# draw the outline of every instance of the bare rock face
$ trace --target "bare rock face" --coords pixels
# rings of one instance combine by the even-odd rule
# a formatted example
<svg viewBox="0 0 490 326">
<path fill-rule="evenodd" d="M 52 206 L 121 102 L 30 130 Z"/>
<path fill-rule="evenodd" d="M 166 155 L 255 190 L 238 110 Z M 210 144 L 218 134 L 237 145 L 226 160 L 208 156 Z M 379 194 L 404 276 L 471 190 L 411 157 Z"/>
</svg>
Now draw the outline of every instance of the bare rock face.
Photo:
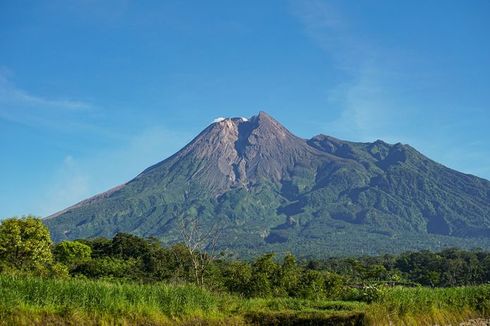
<svg viewBox="0 0 490 326">
<path fill-rule="evenodd" d="M 304 161 L 309 165 L 318 166 L 328 155 L 308 145 L 306 140 L 297 137 L 265 112 L 261 112 L 249 119 L 239 118 L 227 118 L 210 125 L 184 148 L 168 160 L 146 170 L 138 178 L 144 178 L 148 175 L 163 172 L 159 169 L 169 164 L 176 164 L 183 159 L 195 161 L 199 165 L 198 169 L 189 174 L 190 171 L 180 171 L 190 179 L 197 180 L 208 188 L 214 195 L 218 195 L 234 187 L 242 186 L 246 188 L 254 185 L 263 178 L 276 183 L 289 178 L 290 170 L 298 163 Z"/>
<path fill-rule="evenodd" d="M 177 219 L 191 215 L 202 218 L 203 223 L 215 223 L 219 220 L 228 225 L 222 245 L 241 253 L 256 254 L 260 252 L 289 250 L 301 255 L 316 256 L 338 254 L 374 254 L 424 248 L 436 248 L 451 246 L 490 248 L 490 181 L 454 171 L 431 160 L 408 145 L 386 143 L 380 140 L 370 143 L 349 142 L 321 134 L 308 140 L 297 137 L 264 111 L 250 118 L 224 118 L 212 123 L 183 148 L 172 156 L 150 167 L 129 182 L 81 202 L 45 219 L 55 241 L 100 236 L 112 237 L 116 232 L 128 232 L 143 236 L 153 236 L 170 243 L 178 241 Z"/>
</svg>

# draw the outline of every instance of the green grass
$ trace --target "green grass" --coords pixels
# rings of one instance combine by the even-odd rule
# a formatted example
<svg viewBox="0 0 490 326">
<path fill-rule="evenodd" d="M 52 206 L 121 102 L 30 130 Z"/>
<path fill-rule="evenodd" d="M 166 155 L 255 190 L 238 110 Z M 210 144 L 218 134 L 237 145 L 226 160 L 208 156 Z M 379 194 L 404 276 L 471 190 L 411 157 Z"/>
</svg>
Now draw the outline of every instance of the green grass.
<svg viewBox="0 0 490 326">
<path fill-rule="evenodd" d="M 184 320 L 189 317 L 196 318 L 204 316 L 208 319 L 221 319 L 225 317 L 220 311 L 220 307 L 229 299 L 225 296 L 220 297 L 191 285 L 173 286 L 161 284 L 149 285 L 144 285 L 73 279 L 45 279 L 22 276 L 0 276 L 0 293 L 1 303 L 0 320 L 6 320 L 11 316 L 19 315 L 25 312 L 39 315 L 50 314 L 62 317 L 77 315 L 86 318 L 109 321 L 113 320 L 130 321 L 138 318 L 150 320 L 156 323 L 163 323 L 167 321 Z"/>
<path fill-rule="evenodd" d="M 376 324 L 385 324 L 390 322 L 396 325 L 433 325 L 438 324 L 449 325 L 458 324 L 462 321 L 474 318 L 490 316 L 490 285 L 481 285 L 483 286 L 446 288 L 426 288 L 422 287 L 414 288 L 406 288 L 400 287 L 385 289 L 376 303 L 371 304 L 367 309 L 367 316 L 371 323 Z"/>
<path fill-rule="evenodd" d="M 0 275 L 0 324 L 52 324 L 58 322 L 73 322 L 73 324 L 136 324 L 160 325 L 173 324 L 229 324 L 240 325 L 249 323 L 267 316 L 272 316 L 268 322 L 274 325 L 274 320 L 299 318 L 305 320 L 312 317 L 326 319 L 332 316 L 343 317 L 343 308 L 347 313 L 345 319 L 354 314 L 355 304 L 323 302 L 289 299 L 244 299 L 224 293 L 213 293 L 191 285 L 175 285 L 155 284 L 147 285 L 78 279 L 45 279 L 27 276 Z"/>
<path fill-rule="evenodd" d="M 383 290 L 378 300 L 371 304 L 355 302 L 331 301 L 317 301 L 287 298 L 245 299 L 227 294 L 210 292 L 191 285 L 176 285 L 154 284 L 146 285 L 77 279 L 45 279 L 27 276 L 0 275 L 0 325 L 44 325 L 48 324 L 89 325 L 97 324 L 102 325 L 175 325 L 245 325 L 249 324 L 264 325 L 361 325 L 365 324 L 380 325 L 411 325 L 454 324 L 465 319 L 490 316 L 490 285 L 474 287 L 439 289 L 417 288 L 395 288 Z"/>
</svg>

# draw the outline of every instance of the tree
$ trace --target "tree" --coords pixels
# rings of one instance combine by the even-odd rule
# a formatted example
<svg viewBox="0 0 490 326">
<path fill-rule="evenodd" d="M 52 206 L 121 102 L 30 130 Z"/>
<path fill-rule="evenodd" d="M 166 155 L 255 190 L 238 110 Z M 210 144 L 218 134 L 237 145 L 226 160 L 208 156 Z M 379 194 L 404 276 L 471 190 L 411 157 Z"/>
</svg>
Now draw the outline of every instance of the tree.
<svg viewBox="0 0 490 326">
<path fill-rule="evenodd" d="M 104 257 L 100 258 L 92 259 L 76 265 L 71 272 L 74 275 L 83 275 L 92 278 L 97 278 L 104 277 L 126 279 L 140 280 L 142 277 L 139 267 L 138 261 L 132 258 L 128 259 L 122 259 L 111 257 Z"/>
<path fill-rule="evenodd" d="M 144 254 L 142 258 L 142 269 L 149 279 L 157 281 L 168 280 L 172 282 L 178 282 L 186 279 L 183 271 L 180 256 L 175 248 L 175 246 L 169 249 L 165 248 L 162 248 L 158 242 L 154 242 L 149 251 Z M 186 257 L 188 251 L 184 250 Z"/>
<path fill-rule="evenodd" d="M 106 238 L 100 237 L 96 238 L 90 239 L 89 240 L 85 239 L 78 239 L 77 241 L 87 245 L 91 247 L 92 251 L 92 258 L 98 258 L 110 256 L 113 254 L 112 245 L 112 240 Z"/>
<path fill-rule="evenodd" d="M 231 292 L 247 295 L 250 295 L 250 282 L 252 278 L 252 269 L 249 263 L 245 262 L 237 261 L 233 261 L 227 264 L 223 272 L 225 287 Z"/>
<path fill-rule="evenodd" d="M 223 226 L 219 226 L 218 221 L 217 221 L 208 227 L 199 223 L 198 217 L 188 217 L 179 221 L 179 229 L 184 243 L 191 259 L 195 283 L 202 288 L 204 284 L 205 275 L 212 261 L 216 259 L 219 255 L 217 252 L 217 245 L 223 229 Z"/>
<path fill-rule="evenodd" d="M 301 274 L 301 271 L 296 262 L 296 258 L 291 253 L 287 253 L 283 259 L 283 263 L 277 273 L 277 284 L 280 292 L 285 295 L 294 296 L 296 293 Z"/>
<path fill-rule="evenodd" d="M 331 299 L 334 299 L 339 298 L 344 289 L 345 281 L 341 276 L 335 273 L 329 272 L 325 272 L 324 270 L 323 275 L 323 282 L 325 294 L 325 296 Z"/>
<path fill-rule="evenodd" d="M 324 297 L 325 293 L 324 283 L 325 279 L 323 274 L 321 271 L 313 270 L 305 270 L 301 275 L 297 289 L 296 295 L 303 298 L 314 299 L 318 299 Z"/>
<path fill-rule="evenodd" d="M 0 225 L 0 260 L 8 266 L 19 270 L 30 271 L 40 271 L 45 269 L 53 263 L 53 256 L 51 250 L 51 240 L 49 231 L 46 226 L 42 223 L 41 219 L 31 216 L 27 216 L 22 218 L 12 218 L 4 220 Z"/>
<path fill-rule="evenodd" d="M 252 279 L 251 277 L 249 292 L 250 290 L 250 296 L 255 297 L 267 297 L 273 294 L 274 285 L 276 284 L 276 277 L 280 269 L 280 265 L 275 262 L 274 259 L 275 253 L 268 253 L 270 254 L 265 254 L 257 258 L 252 264 Z"/>
<path fill-rule="evenodd" d="M 152 239 L 147 240 L 143 238 L 133 235 L 126 233 L 117 233 L 112 240 L 111 247 L 112 256 L 115 257 L 124 259 L 131 258 L 139 258 L 144 256 L 150 251 L 150 247 L 155 245 L 156 242 Z"/>
<path fill-rule="evenodd" d="M 64 241 L 55 245 L 53 249 L 53 253 L 56 261 L 60 262 L 68 266 L 72 266 L 78 263 L 84 262 L 90 259 L 92 251 L 91 247 L 87 245 L 77 241 Z"/>
</svg>

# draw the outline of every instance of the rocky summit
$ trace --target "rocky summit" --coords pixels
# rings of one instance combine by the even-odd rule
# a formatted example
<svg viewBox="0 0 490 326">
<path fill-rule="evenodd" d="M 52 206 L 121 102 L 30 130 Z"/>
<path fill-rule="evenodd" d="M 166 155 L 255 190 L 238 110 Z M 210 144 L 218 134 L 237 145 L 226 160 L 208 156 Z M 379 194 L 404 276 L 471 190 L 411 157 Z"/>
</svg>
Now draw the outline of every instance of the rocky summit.
<svg viewBox="0 0 490 326">
<path fill-rule="evenodd" d="M 243 256 L 249 256 L 268 251 L 283 252 L 290 251 L 300 256 L 317 257 L 390 253 L 418 249 L 438 249 L 449 246 L 490 248 L 490 181 L 458 172 L 432 161 L 410 146 L 399 143 L 391 145 L 380 140 L 370 143 L 348 142 L 324 135 L 318 135 L 308 140 L 297 137 L 265 112 L 249 118 L 217 119 L 181 150 L 165 160 L 150 167 L 129 182 L 81 202 L 49 217 L 44 220 L 56 241 L 96 237 L 110 237 L 119 232 L 126 232 L 146 237 L 155 237 L 168 244 L 180 242 L 179 221 L 191 218 L 199 221 L 200 228 L 209 229 L 217 225 L 222 229 L 218 243 L 219 247 Z"/>
</svg>

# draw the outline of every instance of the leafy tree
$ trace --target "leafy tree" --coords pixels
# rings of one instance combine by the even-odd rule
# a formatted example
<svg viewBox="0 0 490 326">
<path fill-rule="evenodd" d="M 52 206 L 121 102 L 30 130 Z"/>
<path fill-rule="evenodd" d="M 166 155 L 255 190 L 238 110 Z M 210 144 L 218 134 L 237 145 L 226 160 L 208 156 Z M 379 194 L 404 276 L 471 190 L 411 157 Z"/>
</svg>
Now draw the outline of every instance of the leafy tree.
<svg viewBox="0 0 490 326">
<path fill-rule="evenodd" d="M 112 251 L 112 240 L 100 237 L 99 238 L 89 239 L 91 240 L 81 239 L 76 240 L 91 247 L 92 251 L 92 258 L 98 258 L 112 256 L 113 252 Z"/>
<path fill-rule="evenodd" d="M 223 273 L 225 286 L 230 292 L 239 293 L 248 296 L 250 295 L 250 284 L 252 277 L 252 269 L 249 263 L 237 261 L 233 261 L 228 264 L 224 269 Z"/>
<path fill-rule="evenodd" d="M 250 283 L 250 287 L 249 291 L 250 296 L 267 297 L 273 295 L 273 289 L 275 281 L 274 276 L 276 276 L 278 271 L 280 267 L 274 260 L 274 253 L 269 253 L 271 254 L 266 254 L 258 258 L 253 262 L 252 267 L 252 277 Z"/>
<path fill-rule="evenodd" d="M 63 241 L 63 242 L 56 244 L 53 249 L 53 253 L 56 261 L 60 262 L 68 266 L 72 266 L 78 263 L 84 262 L 90 259 L 92 251 L 91 247 L 87 245 L 77 241 Z"/>
<path fill-rule="evenodd" d="M 51 250 L 51 240 L 49 232 L 46 226 L 42 223 L 41 219 L 31 216 L 20 218 L 11 218 L 2 221 L 0 225 L 0 261 L 10 267 L 20 270 L 38 272 L 47 271 L 53 262 L 53 256 Z"/>
<path fill-rule="evenodd" d="M 280 288 L 284 295 L 295 296 L 297 288 L 301 275 L 301 271 L 296 262 L 296 258 L 292 254 L 288 253 L 284 258 L 281 266 L 278 272 L 277 279 L 278 287 Z"/>
<path fill-rule="evenodd" d="M 384 266 L 380 264 L 374 264 L 370 265 L 365 269 L 365 273 L 364 275 L 366 279 L 369 279 L 379 281 L 386 279 L 387 279 L 387 276 L 388 272 Z"/>
<path fill-rule="evenodd" d="M 142 257 L 148 253 L 152 244 L 153 238 L 151 241 L 137 236 L 125 233 L 117 233 L 112 240 L 110 249 L 113 257 L 125 259 L 130 258 L 138 258 Z"/>
<path fill-rule="evenodd" d="M 147 279 L 155 281 L 166 281 L 177 282 L 187 280 L 186 274 L 184 266 L 186 259 L 179 254 L 183 252 L 185 257 L 187 253 L 184 248 L 180 251 L 175 249 L 175 246 L 171 248 L 163 248 L 157 242 L 141 257 L 142 263 L 141 267 L 147 278 Z"/>
<path fill-rule="evenodd" d="M 334 299 L 338 298 L 344 290 L 345 284 L 345 280 L 339 275 L 335 273 L 329 272 L 323 272 L 323 283 L 324 289 L 323 289 L 325 296 L 329 298 Z"/>
<path fill-rule="evenodd" d="M 323 274 L 321 271 L 311 270 L 306 270 L 301 274 L 301 278 L 298 285 L 298 290 L 297 295 L 304 298 L 312 299 L 316 299 L 324 297 L 325 293 L 325 279 Z"/>
<path fill-rule="evenodd" d="M 130 279 L 137 280 L 142 278 L 141 270 L 138 267 L 138 262 L 134 259 L 121 259 L 109 257 L 105 257 L 103 258 L 97 258 L 86 261 L 75 266 L 72 271 L 72 274 L 77 275 L 83 275 L 92 278 L 111 278 Z"/>
</svg>

